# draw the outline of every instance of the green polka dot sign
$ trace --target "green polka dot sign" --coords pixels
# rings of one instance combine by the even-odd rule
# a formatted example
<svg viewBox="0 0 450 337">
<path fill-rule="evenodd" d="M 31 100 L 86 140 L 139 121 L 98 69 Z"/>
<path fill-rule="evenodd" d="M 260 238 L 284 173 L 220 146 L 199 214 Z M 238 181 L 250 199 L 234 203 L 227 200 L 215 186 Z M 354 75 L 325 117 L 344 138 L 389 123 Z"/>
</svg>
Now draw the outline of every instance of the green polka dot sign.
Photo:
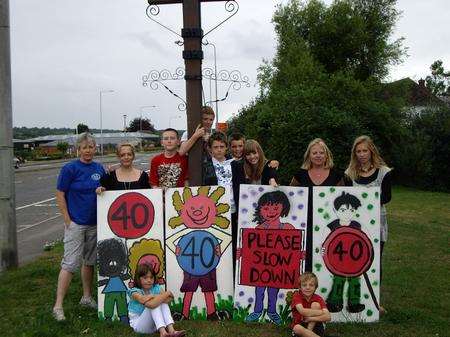
<svg viewBox="0 0 450 337">
<path fill-rule="evenodd" d="M 372 322 L 377 321 L 379 317 L 380 251 L 380 210 L 379 187 L 313 187 L 313 272 L 318 276 L 321 293 L 332 316 L 332 321 L 339 322 Z"/>
</svg>

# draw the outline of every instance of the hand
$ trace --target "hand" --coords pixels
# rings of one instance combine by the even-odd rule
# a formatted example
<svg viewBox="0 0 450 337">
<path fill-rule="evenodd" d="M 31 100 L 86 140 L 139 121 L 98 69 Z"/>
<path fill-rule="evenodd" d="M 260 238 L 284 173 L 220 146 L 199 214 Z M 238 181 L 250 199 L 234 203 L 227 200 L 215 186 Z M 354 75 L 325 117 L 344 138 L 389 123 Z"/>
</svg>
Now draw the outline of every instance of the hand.
<svg viewBox="0 0 450 337">
<path fill-rule="evenodd" d="M 194 133 L 195 138 L 197 139 L 204 136 L 205 135 L 205 131 L 204 127 L 201 126 L 201 124 L 199 124 L 196 129 Z"/>
<path fill-rule="evenodd" d="M 221 255 L 221 249 L 220 245 L 216 245 L 218 246 L 215 246 L 215 252 L 216 256 L 220 257 Z"/>
<path fill-rule="evenodd" d="M 107 190 L 102 186 L 98 187 L 97 187 L 95 191 L 97 195 L 100 195 L 105 191 Z"/>
<path fill-rule="evenodd" d="M 72 221 L 71 220 L 69 216 L 66 217 L 65 215 L 64 220 L 65 228 L 68 229 Z"/>
<path fill-rule="evenodd" d="M 272 177 L 269 181 L 269 185 L 274 187 L 278 187 L 278 185 L 275 179 L 273 178 Z"/>
<path fill-rule="evenodd" d="M 276 160 L 271 160 L 269 163 L 269 167 L 274 169 L 278 169 L 279 167 L 279 162 Z"/>
<path fill-rule="evenodd" d="M 181 254 L 181 247 L 177 245 L 175 251 L 175 255 L 178 256 Z"/>
<path fill-rule="evenodd" d="M 311 317 L 305 316 L 303 318 L 304 323 L 305 322 L 311 322 Z"/>
</svg>

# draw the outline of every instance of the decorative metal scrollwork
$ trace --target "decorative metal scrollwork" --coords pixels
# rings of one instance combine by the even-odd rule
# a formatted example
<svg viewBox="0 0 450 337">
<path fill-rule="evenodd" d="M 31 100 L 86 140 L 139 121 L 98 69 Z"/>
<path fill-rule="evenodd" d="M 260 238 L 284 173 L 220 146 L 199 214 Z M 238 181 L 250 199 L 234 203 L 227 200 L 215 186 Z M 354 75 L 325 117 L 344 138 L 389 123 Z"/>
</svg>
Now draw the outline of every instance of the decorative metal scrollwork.
<svg viewBox="0 0 450 337">
<path fill-rule="evenodd" d="M 153 90 L 157 90 L 161 85 L 165 89 L 175 97 L 182 101 L 178 106 L 179 111 L 186 111 L 186 107 L 187 105 L 186 101 L 166 85 L 162 81 L 180 80 L 184 79 L 185 71 L 183 68 L 179 67 L 173 73 L 167 69 L 159 70 L 152 70 L 147 74 L 142 76 L 142 85 L 145 87 L 149 87 Z"/>
<path fill-rule="evenodd" d="M 203 36 L 204 37 L 216 29 L 230 19 L 235 15 L 236 15 L 239 10 L 239 5 L 237 1 L 235 0 L 230 0 L 225 2 L 225 9 L 229 14 L 230 12 L 229 16 L 215 26 L 211 29 L 206 32 Z"/>
<path fill-rule="evenodd" d="M 158 5 L 152 0 L 148 0 L 148 5 L 146 10 L 146 14 L 148 18 L 164 28 L 179 37 L 183 37 L 181 35 L 171 28 L 163 24 L 159 21 L 154 18 L 156 16 L 160 13 L 160 9 Z"/>
<path fill-rule="evenodd" d="M 170 81 L 183 80 L 185 76 L 185 68 L 179 67 L 173 72 L 167 69 L 159 70 L 152 70 L 147 74 L 142 76 L 142 85 L 145 87 L 149 87 L 153 90 L 157 90 L 161 86 L 174 96 L 183 102 L 177 106 L 180 111 L 186 111 L 186 101 L 162 82 Z M 210 68 L 202 68 L 202 79 L 206 79 L 211 81 L 224 82 L 229 83 L 225 96 L 223 98 L 205 102 L 208 104 L 226 100 L 229 95 L 230 90 L 238 91 L 243 87 L 251 87 L 249 76 L 243 74 L 237 70 L 228 71 L 230 70 L 220 70 L 217 74 L 217 78 L 214 69 Z"/>
</svg>

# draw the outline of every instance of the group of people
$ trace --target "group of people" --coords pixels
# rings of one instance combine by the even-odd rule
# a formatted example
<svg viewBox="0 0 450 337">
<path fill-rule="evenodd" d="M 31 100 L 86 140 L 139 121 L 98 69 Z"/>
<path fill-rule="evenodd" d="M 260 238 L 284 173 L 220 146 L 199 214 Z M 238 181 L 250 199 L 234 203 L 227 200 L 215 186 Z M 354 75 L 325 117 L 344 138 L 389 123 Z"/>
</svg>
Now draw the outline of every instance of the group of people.
<svg viewBox="0 0 450 337">
<path fill-rule="evenodd" d="M 268 160 L 258 142 L 236 133 L 227 138 L 223 132 L 211 132 L 215 112 L 209 107 L 202 107 L 202 122 L 189 139 L 186 132 L 180 138 L 177 130 L 170 128 L 163 131 L 161 137 L 162 153 L 152 158 L 149 174 L 133 166 L 135 151 L 131 143 L 122 143 L 116 148 L 120 166 L 107 169 L 93 160 L 96 148 L 95 138 L 85 132 L 78 139 L 79 158 L 65 165 L 61 170 L 58 179 L 56 196 L 64 221 L 64 255 L 62 259 L 53 314 L 57 320 L 64 320 L 63 301 L 74 273 L 81 266 L 83 294 L 79 304 L 94 308 L 98 307 L 92 295 L 93 272 L 96 261 L 96 196 L 108 190 L 118 190 L 183 187 L 189 185 L 187 153 L 198 140 L 203 143 L 202 176 L 202 186 L 217 185 L 228 187 L 232 190 L 231 204 L 233 260 L 236 260 L 239 199 L 240 184 L 250 184 L 278 186 L 277 170 L 280 163 L 276 160 Z M 321 334 L 316 323 L 329 320 L 329 313 L 323 301 L 318 301 L 310 287 L 319 285 L 317 278 L 312 272 L 312 187 L 317 186 L 381 186 L 381 253 L 387 238 L 386 204 L 391 200 L 391 169 L 387 167 L 370 137 L 362 136 L 355 139 L 351 152 L 350 161 L 345 173 L 334 168 L 332 153 L 323 140 L 318 138 L 310 142 L 304 154 L 304 159 L 300 169 L 292 178 L 290 185 L 309 187 L 309 197 L 307 229 L 305 275 L 301 277 L 297 301 L 292 302 L 294 333 L 300 336 L 316 336 Z M 168 291 L 162 291 L 155 282 L 151 266 L 138 266 L 134 284 L 139 286 L 129 290 L 130 302 L 129 306 L 130 324 L 136 331 L 148 333 L 159 331 L 161 336 L 183 336 L 185 331 L 176 331 L 167 305 L 174 296 Z"/>
</svg>

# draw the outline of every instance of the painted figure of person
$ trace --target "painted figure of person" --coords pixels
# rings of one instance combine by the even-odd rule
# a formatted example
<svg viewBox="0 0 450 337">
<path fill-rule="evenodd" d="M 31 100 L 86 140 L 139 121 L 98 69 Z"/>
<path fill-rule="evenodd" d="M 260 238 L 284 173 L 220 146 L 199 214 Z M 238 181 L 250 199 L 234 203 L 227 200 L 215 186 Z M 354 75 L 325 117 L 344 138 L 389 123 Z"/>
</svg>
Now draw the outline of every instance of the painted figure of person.
<svg viewBox="0 0 450 337">
<path fill-rule="evenodd" d="M 362 311 L 365 309 L 365 305 L 360 303 L 361 297 L 361 286 L 360 277 L 346 277 L 334 275 L 333 278 L 332 288 L 326 300 L 327 307 L 330 312 L 338 312 L 342 310 L 343 306 L 343 295 L 345 283 L 348 282 L 348 302 L 347 311 L 351 313 L 357 313 Z M 361 226 L 359 222 L 353 220 L 356 216 L 356 211 L 361 205 L 360 200 L 355 196 L 345 192 L 341 192 L 343 193 L 334 200 L 334 209 L 337 219 L 328 224 L 328 228 L 333 231 L 342 226 L 347 226 L 361 231 Z"/>
<path fill-rule="evenodd" d="M 113 238 L 99 241 L 97 249 L 98 253 L 99 275 L 106 278 L 98 280 L 98 286 L 104 286 L 102 293 L 105 294 L 104 301 L 104 308 L 103 312 L 105 320 L 112 320 L 114 312 L 114 308 L 117 308 L 117 315 L 122 323 L 129 324 L 128 315 L 127 300 L 126 296 L 127 292 L 127 288 L 125 285 L 124 280 L 130 279 L 127 270 L 127 265 L 128 259 L 126 246 L 120 239 Z"/>
<path fill-rule="evenodd" d="M 231 236 L 223 231 L 230 227 L 230 221 L 219 214 L 228 212 L 231 207 L 227 204 L 216 204 L 225 192 L 224 188 L 220 186 L 209 195 L 209 187 L 203 186 L 198 189 L 198 195 L 192 196 L 191 188 L 184 188 L 183 194 L 184 202 L 177 190 L 173 196 L 173 204 L 179 215 L 169 220 L 169 226 L 174 229 L 182 224 L 186 227 L 166 239 L 166 244 L 176 255 L 178 264 L 183 271 L 183 280 L 180 291 L 184 293 L 182 314 L 185 318 L 189 318 L 192 299 L 199 286 L 205 298 L 207 320 L 217 320 L 225 318 L 225 313 L 216 313 L 215 294 L 218 288 L 217 283 L 216 269 L 222 255 L 231 243 Z"/>
<path fill-rule="evenodd" d="M 288 216 L 290 209 L 290 203 L 285 193 L 278 191 L 264 193 L 259 199 L 254 214 L 254 220 L 258 225 L 254 228 L 263 230 L 272 229 L 280 230 L 287 229 L 296 229 L 291 223 L 282 222 L 280 218 Z M 259 320 L 263 313 L 265 291 L 267 290 L 268 298 L 267 314 L 271 321 L 278 325 L 282 323 L 280 315 L 276 311 L 279 288 L 271 287 L 265 287 L 257 286 L 255 289 L 255 302 L 253 312 L 246 317 L 245 321 L 250 322 L 254 322 Z"/>
</svg>

